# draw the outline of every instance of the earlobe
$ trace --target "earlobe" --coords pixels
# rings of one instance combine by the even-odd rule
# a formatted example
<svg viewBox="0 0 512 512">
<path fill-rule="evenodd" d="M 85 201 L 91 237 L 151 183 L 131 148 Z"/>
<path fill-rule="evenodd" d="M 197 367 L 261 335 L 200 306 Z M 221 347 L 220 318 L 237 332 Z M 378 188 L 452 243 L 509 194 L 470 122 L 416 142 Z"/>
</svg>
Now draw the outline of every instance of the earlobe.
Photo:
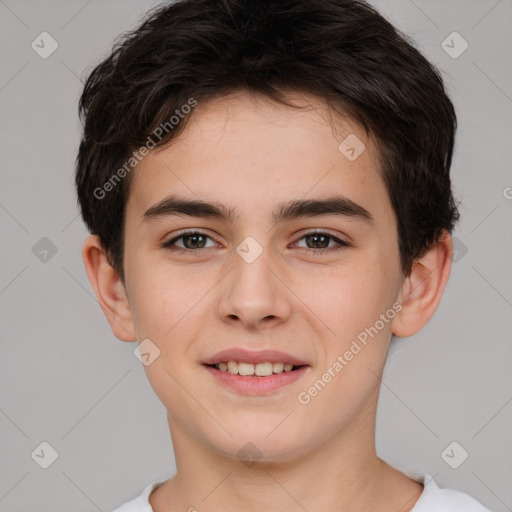
<svg viewBox="0 0 512 512">
<path fill-rule="evenodd" d="M 434 314 L 441 300 L 451 269 L 453 247 L 452 238 L 448 232 L 444 232 L 440 239 L 429 248 L 425 254 L 414 263 L 410 274 L 404 281 L 399 298 L 402 309 L 395 318 L 392 325 L 392 333 L 398 337 L 409 337 L 421 330 Z"/>
<path fill-rule="evenodd" d="M 90 235 L 84 243 L 82 250 L 82 256 L 89 280 L 94 290 L 99 303 L 108 321 L 115 336 L 123 341 L 135 341 L 136 337 L 135 328 L 127 296 L 122 282 L 118 274 L 110 264 L 97 235 Z"/>
</svg>

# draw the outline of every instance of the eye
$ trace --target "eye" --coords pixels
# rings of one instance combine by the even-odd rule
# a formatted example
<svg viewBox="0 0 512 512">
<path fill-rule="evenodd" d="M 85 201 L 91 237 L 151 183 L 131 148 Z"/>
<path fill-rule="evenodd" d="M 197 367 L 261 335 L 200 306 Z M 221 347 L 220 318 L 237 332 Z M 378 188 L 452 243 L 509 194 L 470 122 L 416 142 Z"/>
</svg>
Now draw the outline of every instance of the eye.
<svg viewBox="0 0 512 512">
<path fill-rule="evenodd" d="M 296 243 L 296 246 L 302 249 L 306 249 L 309 253 L 318 254 L 343 249 L 351 246 L 351 244 L 335 236 L 325 232 L 315 231 L 302 236 L 298 241 L 305 240 L 306 246 L 301 246 Z M 202 232 L 196 231 L 182 233 L 161 245 L 163 247 L 174 251 L 187 252 L 191 252 L 216 246 L 215 241 L 209 236 Z M 208 239 L 212 241 L 213 245 L 207 246 Z M 334 241 L 334 245 L 330 244 Z"/>
<path fill-rule="evenodd" d="M 195 250 L 207 248 L 206 243 L 207 239 L 213 240 L 212 238 L 205 234 L 201 232 L 193 231 L 195 232 L 189 232 L 183 233 L 176 237 L 163 244 L 163 246 L 172 250 Z M 182 241 L 182 246 L 175 244 L 179 241 Z M 212 245 L 215 246 L 215 243 Z"/>
<path fill-rule="evenodd" d="M 306 249 L 315 254 L 325 253 L 334 250 L 339 250 L 352 245 L 349 243 L 335 236 L 325 232 L 315 231 L 302 236 L 299 240 L 306 240 Z M 329 245 L 331 241 L 335 242 L 334 246 Z"/>
</svg>

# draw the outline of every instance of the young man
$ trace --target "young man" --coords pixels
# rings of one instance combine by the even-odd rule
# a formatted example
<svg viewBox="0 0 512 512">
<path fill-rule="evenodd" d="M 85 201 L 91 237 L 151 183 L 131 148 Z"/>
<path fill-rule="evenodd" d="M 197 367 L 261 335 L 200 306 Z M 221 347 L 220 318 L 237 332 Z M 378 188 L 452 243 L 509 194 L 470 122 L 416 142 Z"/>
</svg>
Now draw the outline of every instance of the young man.
<svg viewBox="0 0 512 512">
<path fill-rule="evenodd" d="M 405 475 L 376 456 L 374 437 L 379 385 L 392 335 L 405 338 L 418 332 L 434 314 L 451 270 L 451 233 L 458 217 L 449 177 L 457 118 L 439 75 L 429 62 L 371 6 L 356 0 L 257 2 L 246 0 L 181 0 L 153 11 L 139 28 L 119 41 L 111 55 L 92 71 L 79 104 L 86 126 L 77 161 L 76 185 L 83 218 L 92 234 L 83 246 L 83 259 L 94 290 L 115 335 L 123 341 L 138 341 L 142 360 L 152 388 L 165 406 L 178 469 L 173 479 L 148 485 L 141 496 L 118 509 L 123 512 L 306 510 L 328 512 L 347 510 L 370 512 L 485 511 L 484 507 L 462 492 L 439 489 L 429 475 Z"/>
</svg>

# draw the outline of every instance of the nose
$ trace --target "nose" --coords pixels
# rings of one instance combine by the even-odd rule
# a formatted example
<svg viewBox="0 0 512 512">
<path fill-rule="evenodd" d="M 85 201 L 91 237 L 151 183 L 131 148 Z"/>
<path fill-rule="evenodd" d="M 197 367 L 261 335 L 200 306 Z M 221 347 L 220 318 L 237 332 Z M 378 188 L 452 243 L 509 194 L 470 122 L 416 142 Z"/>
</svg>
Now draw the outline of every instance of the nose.
<svg viewBox="0 0 512 512">
<path fill-rule="evenodd" d="M 232 257 L 234 266 L 223 281 L 217 308 L 220 319 L 224 322 L 236 325 L 242 325 L 248 329 L 255 330 L 279 325 L 287 321 L 291 313 L 290 291 L 283 279 L 279 277 L 278 267 L 269 250 L 265 249 L 258 258 L 250 263 L 234 252 Z"/>
</svg>

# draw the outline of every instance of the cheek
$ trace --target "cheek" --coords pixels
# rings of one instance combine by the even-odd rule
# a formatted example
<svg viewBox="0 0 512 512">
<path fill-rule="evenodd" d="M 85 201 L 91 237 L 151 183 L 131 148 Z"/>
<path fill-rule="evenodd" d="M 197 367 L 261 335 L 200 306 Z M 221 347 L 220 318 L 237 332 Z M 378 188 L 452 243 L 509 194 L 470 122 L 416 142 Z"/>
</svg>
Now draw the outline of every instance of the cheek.
<svg viewBox="0 0 512 512">
<path fill-rule="evenodd" d="M 297 281 L 297 295 L 302 298 L 312 312 L 321 318 L 330 331 L 334 331 L 336 337 L 343 343 L 366 327 L 371 325 L 393 304 L 393 296 L 389 269 L 383 269 L 381 264 L 374 258 L 365 265 L 362 261 L 341 266 L 337 270 L 327 273 L 320 271 L 315 275 L 310 275 L 301 282 Z"/>
<path fill-rule="evenodd" d="M 133 292 L 130 303 L 139 336 L 153 338 L 160 343 L 166 343 L 176 331 L 194 323 L 193 316 L 199 311 L 201 300 L 213 284 L 213 277 L 210 279 L 194 276 L 192 271 L 184 266 L 176 266 L 172 267 L 162 258 L 143 258 L 141 254 L 136 265 L 132 265 L 130 287 Z"/>
<path fill-rule="evenodd" d="M 337 283 L 331 283 L 323 295 L 318 295 L 316 307 L 321 314 L 322 319 L 335 334 L 327 332 L 322 344 L 323 354 L 312 377 L 302 390 L 303 394 L 298 401 L 309 415 L 323 417 L 327 414 L 331 417 L 331 427 L 349 421 L 363 406 L 371 395 L 378 392 L 379 378 L 386 361 L 391 333 L 391 322 L 394 317 L 392 294 L 388 293 L 389 278 L 376 272 L 368 274 L 362 279 L 354 273 L 340 275 Z M 333 408 L 333 403 L 340 406 Z"/>
</svg>

